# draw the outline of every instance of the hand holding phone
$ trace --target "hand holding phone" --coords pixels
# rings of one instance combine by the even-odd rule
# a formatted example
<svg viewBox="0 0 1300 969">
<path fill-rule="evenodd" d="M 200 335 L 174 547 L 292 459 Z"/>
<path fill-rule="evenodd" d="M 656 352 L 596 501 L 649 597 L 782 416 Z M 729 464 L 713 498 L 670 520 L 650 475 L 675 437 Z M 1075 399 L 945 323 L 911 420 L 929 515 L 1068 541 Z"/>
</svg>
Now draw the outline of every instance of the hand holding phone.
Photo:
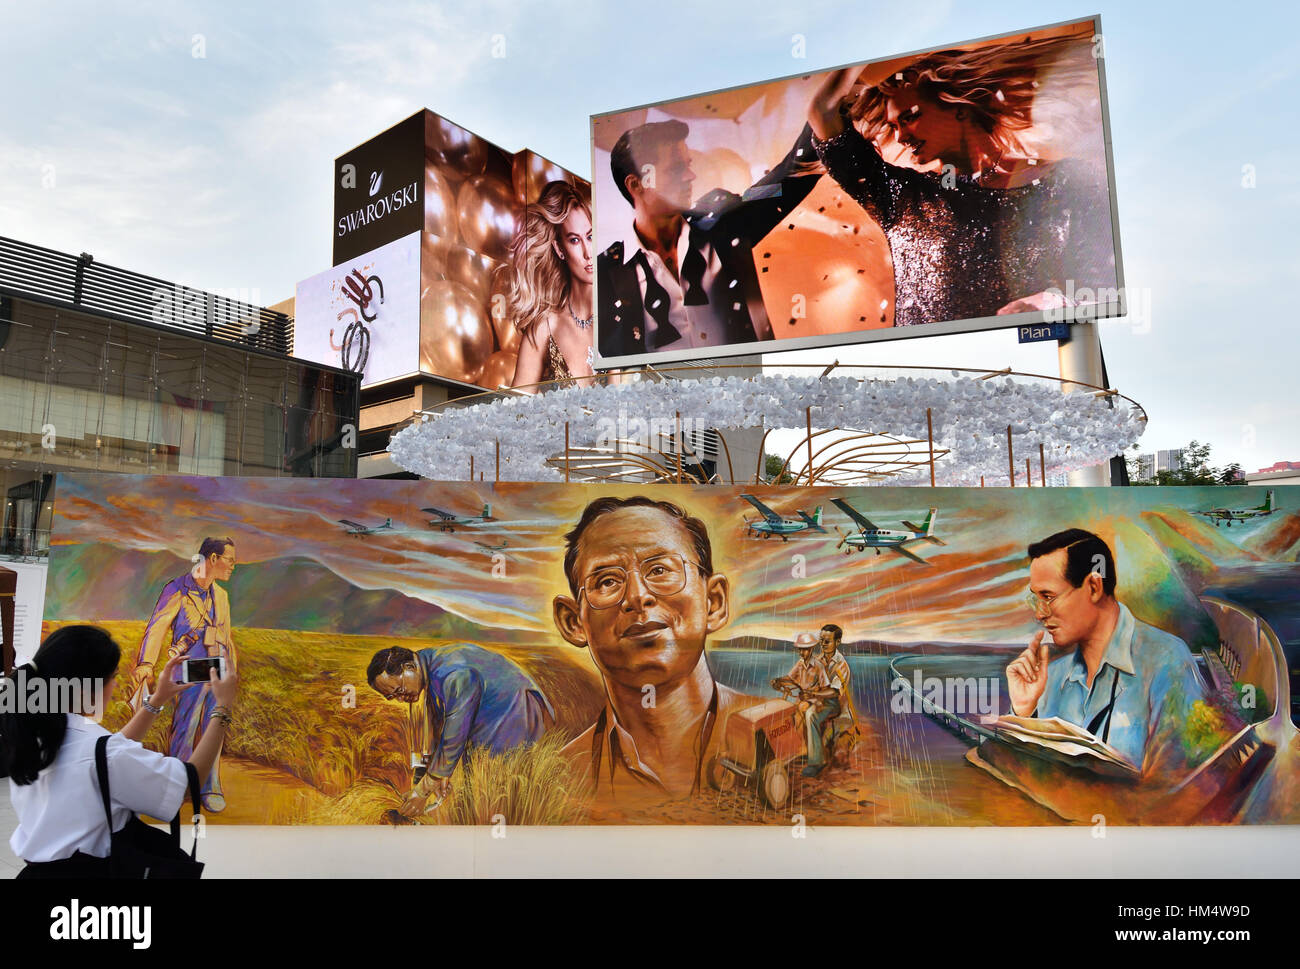
<svg viewBox="0 0 1300 969">
<path fill-rule="evenodd" d="M 183 664 L 181 682 L 186 684 L 209 683 L 211 671 L 216 671 L 218 678 L 224 679 L 226 675 L 226 658 L 221 656 L 184 659 Z"/>
</svg>

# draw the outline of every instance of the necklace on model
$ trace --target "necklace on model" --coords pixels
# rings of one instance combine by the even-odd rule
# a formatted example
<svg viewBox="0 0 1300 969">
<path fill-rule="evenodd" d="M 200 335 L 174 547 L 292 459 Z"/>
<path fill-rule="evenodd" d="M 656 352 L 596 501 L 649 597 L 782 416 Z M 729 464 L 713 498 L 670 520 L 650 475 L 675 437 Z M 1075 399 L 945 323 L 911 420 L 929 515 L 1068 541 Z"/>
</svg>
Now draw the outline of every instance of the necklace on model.
<svg viewBox="0 0 1300 969">
<path fill-rule="evenodd" d="M 569 305 L 568 310 L 572 319 L 579 328 L 584 330 L 592 325 L 594 318 L 594 310 L 591 317 L 584 319 L 579 318 Z"/>
</svg>

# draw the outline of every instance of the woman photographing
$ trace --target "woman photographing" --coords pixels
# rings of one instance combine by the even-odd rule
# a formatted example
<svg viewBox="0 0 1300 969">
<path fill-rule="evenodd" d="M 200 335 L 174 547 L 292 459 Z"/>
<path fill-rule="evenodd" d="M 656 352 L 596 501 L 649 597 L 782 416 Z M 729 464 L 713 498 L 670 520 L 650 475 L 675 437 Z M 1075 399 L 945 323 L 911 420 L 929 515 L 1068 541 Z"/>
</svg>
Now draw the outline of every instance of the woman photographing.
<svg viewBox="0 0 1300 969">
<path fill-rule="evenodd" d="M 96 626 L 76 625 L 59 628 L 46 639 L 31 663 L 22 667 L 28 692 L 44 688 L 50 697 L 76 695 L 62 686 L 73 682 L 82 684 L 80 710 L 52 712 L 6 712 L 0 715 L 0 777 L 9 777 L 11 801 L 20 821 L 9 845 L 27 864 L 17 877 L 106 877 L 111 832 L 119 831 L 138 813 L 161 819 L 176 816 L 189 788 L 185 762 L 145 749 L 141 744 L 155 717 L 188 685 L 172 681 L 181 658 L 173 658 L 161 669 L 155 690 L 119 734 L 111 734 L 94 721 L 113 699 L 121 650 L 108 633 Z M 189 761 L 202 780 L 210 773 L 231 721 L 231 709 L 237 693 L 237 678 L 232 674 L 220 679 L 214 669 L 209 683 L 216 702 L 207 728 Z M 110 831 L 97 779 L 95 750 L 98 739 L 106 736 L 112 824 Z"/>
<path fill-rule="evenodd" d="M 811 99 L 809 114 L 817 151 L 830 175 L 882 227 L 891 248 L 895 281 L 894 325 L 901 326 L 1059 308 L 1068 304 L 1064 294 L 1080 288 L 1114 290 L 1117 285 L 1104 165 L 1076 157 L 1087 138 L 1100 145 L 1100 111 L 1096 91 L 1096 67 L 1089 40 L 1077 37 L 1005 43 L 974 50 L 949 50 L 926 55 L 875 84 L 865 86 L 856 67 L 832 72 Z M 1048 134 L 1055 147 L 1049 153 L 1030 148 L 1023 137 L 1031 131 Z M 1044 98 L 1047 87 L 1061 94 Z"/>
</svg>

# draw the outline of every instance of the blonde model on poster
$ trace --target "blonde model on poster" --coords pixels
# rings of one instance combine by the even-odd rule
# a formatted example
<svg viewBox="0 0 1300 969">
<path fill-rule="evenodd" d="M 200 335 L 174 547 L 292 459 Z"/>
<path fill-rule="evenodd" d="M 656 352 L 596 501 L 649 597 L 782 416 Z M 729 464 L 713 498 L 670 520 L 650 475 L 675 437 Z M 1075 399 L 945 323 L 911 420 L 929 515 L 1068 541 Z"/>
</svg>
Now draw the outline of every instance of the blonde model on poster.
<svg viewBox="0 0 1300 969">
<path fill-rule="evenodd" d="M 811 100 L 809 114 L 817 151 L 830 176 L 879 224 L 889 241 L 895 276 L 894 326 L 901 326 L 1052 309 L 1093 300 L 1069 296 L 1082 288 L 1097 297 L 1117 286 L 1105 169 L 1098 157 L 1101 119 L 1093 46 L 1086 37 L 1004 43 L 976 50 L 948 50 L 922 56 L 875 84 L 864 86 L 858 67 L 830 72 Z M 1033 146 L 1030 134 L 1046 142 Z"/>
<path fill-rule="evenodd" d="M 574 186 L 566 182 L 553 180 L 543 188 L 536 203 L 527 206 L 511 247 L 511 263 L 514 269 L 510 294 L 510 311 L 522 337 L 512 386 L 532 391 L 534 385 L 544 381 L 593 376 L 594 259 L 590 205 Z"/>
</svg>

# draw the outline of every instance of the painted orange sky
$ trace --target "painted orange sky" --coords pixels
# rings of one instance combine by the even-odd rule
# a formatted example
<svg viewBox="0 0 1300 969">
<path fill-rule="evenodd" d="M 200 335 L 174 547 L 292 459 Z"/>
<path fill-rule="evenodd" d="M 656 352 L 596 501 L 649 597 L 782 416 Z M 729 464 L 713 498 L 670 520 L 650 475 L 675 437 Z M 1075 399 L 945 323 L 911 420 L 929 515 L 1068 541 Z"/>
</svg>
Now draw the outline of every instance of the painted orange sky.
<svg viewBox="0 0 1300 969">
<path fill-rule="evenodd" d="M 589 501 L 601 495 L 645 495 L 678 503 L 707 523 L 717 569 L 728 576 L 732 588 L 731 621 L 717 640 L 752 634 L 785 639 L 829 621 L 840 622 L 850 640 L 1022 643 L 1035 629 L 1021 602 L 1027 583 L 1026 544 L 1066 527 L 1089 527 L 1116 545 L 1121 597 L 1171 583 L 1158 542 L 1146 532 L 1141 513 L 1150 509 L 1183 512 L 1224 503 L 1215 489 L 805 489 L 509 484 L 162 476 L 60 475 L 55 505 L 52 568 L 61 546 L 98 542 L 132 550 L 165 550 L 188 560 L 205 536 L 233 537 L 242 564 L 298 557 L 317 561 L 360 588 L 398 590 L 484 624 L 553 635 L 550 601 L 568 590 L 562 572 L 564 537 Z M 935 532 L 947 545 L 910 545 L 927 562 L 923 566 L 890 552 L 845 554 L 834 547 L 851 523 L 828 500 L 842 496 L 882 528 L 901 528 L 900 520 L 921 521 L 930 505 L 938 508 Z M 827 535 L 799 534 L 786 543 L 746 537 L 744 519 L 757 516 L 739 494 L 752 490 L 783 515 L 822 506 Z M 421 507 L 434 506 L 459 514 L 475 514 L 490 502 L 496 522 L 446 533 L 430 527 Z M 394 529 L 359 539 L 348 535 L 339 518 L 377 526 L 390 517 Z M 505 541 L 510 553 L 494 574 L 491 553 L 474 543 L 497 545 Z M 1263 501 L 1255 489 L 1233 488 L 1231 500 L 1247 505 Z"/>
</svg>

